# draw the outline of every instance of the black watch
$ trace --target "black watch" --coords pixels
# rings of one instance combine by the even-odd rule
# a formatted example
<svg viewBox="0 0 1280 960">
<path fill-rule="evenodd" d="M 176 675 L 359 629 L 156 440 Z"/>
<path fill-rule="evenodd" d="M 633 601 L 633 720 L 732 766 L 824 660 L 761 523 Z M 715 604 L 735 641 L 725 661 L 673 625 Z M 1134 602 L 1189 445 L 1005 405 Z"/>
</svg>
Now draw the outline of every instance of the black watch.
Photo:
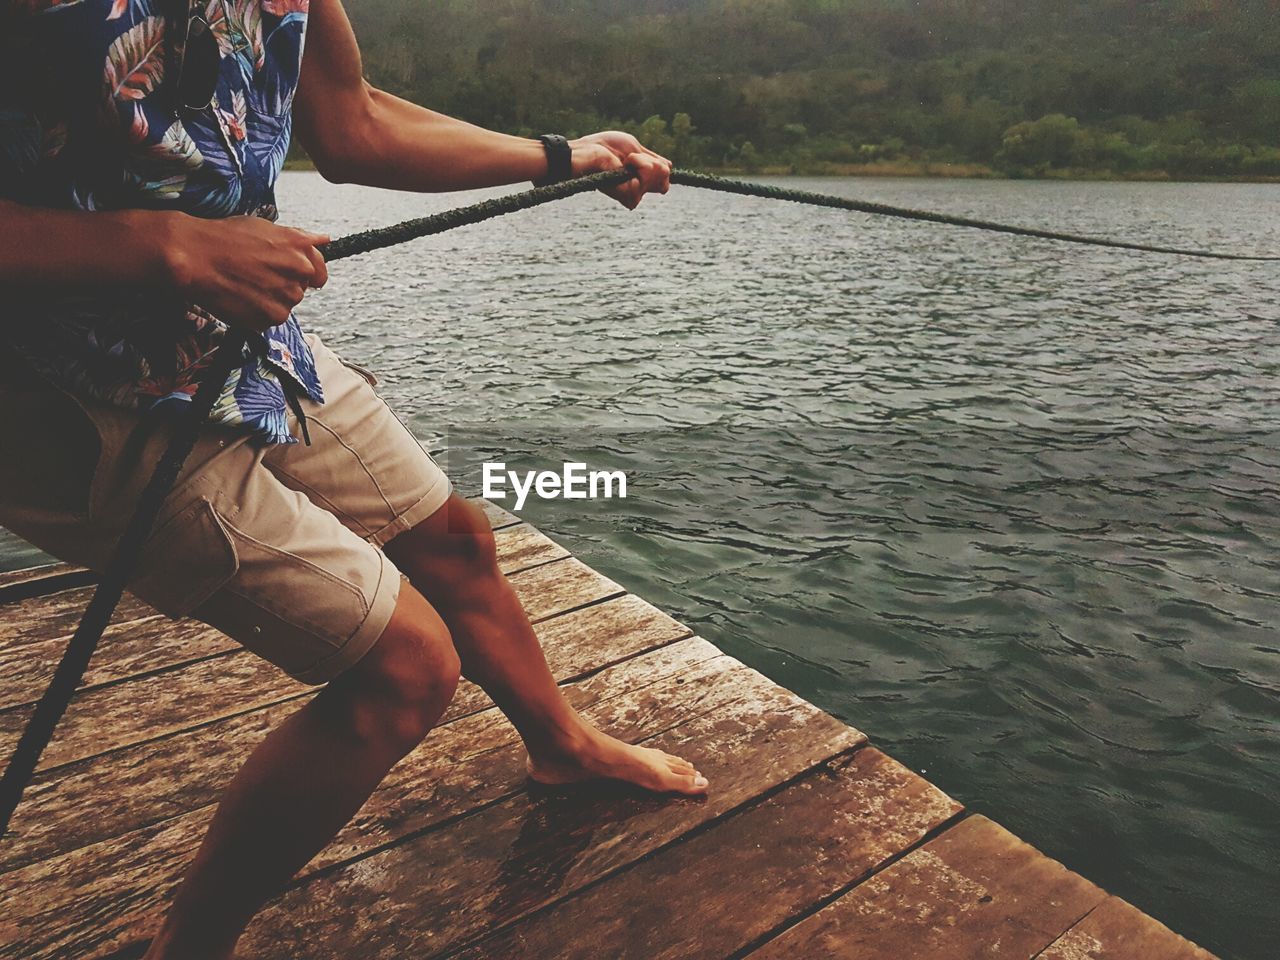
<svg viewBox="0 0 1280 960">
<path fill-rule="evenodd" d="M 534 186 L 542 186 L 562 182 L 572 178 L 572 149 L 567 139 L 563 136 L 555 134 L 545 134 L 537 138 L 543 145 L 546 154 L 548 167 L 546 176 L 533 180 Z"/>
</svg>

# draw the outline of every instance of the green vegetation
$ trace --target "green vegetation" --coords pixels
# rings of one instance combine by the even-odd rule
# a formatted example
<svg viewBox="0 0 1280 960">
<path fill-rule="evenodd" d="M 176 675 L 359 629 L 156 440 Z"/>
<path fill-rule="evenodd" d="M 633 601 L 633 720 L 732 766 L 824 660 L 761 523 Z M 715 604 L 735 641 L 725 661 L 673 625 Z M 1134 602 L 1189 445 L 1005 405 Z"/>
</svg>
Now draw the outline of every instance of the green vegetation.
<svg viewBox="0 0 1280 960">
<path fill-rule="evenodd" d="M 965 175 L 1280 179 L 1280 14 L 1271 0 L 733 0 L 347 0 L 372 81 L 402 96 L 485 125 L 523 134 L 552 131 L 575 135 L 606 127 L 627 127 L 683 165 L 756 171 L 929 173 Z"/>
</svg>

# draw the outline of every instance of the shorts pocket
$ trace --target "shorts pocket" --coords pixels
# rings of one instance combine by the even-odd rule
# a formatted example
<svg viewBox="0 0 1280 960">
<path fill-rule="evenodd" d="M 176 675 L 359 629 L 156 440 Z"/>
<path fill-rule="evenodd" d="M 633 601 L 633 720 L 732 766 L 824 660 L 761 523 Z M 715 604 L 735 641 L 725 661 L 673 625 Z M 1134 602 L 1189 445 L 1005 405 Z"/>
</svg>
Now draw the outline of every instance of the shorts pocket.
<svg viewBox="0 0 1280 960">
<path fill-rule="evenodd" d="M 205 498 L 200 498 L 163 523 L 147 541 L 137 573 L 130 583 L 129 590 L 165 615 L 175 618 L 186 616 L 234 577 L 239 568 L 239 560 L 233 541 L 211 502 Z"/>
</svg>

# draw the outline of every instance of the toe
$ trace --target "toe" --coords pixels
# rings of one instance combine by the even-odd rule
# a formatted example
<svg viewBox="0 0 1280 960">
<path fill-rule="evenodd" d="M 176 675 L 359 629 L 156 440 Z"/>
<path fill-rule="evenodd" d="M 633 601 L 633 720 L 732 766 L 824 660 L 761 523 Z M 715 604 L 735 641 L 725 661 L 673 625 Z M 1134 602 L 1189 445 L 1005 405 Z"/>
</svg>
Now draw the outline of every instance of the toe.
<svg viewBox="0 0 1280 960">
<path fill-rule="evenodd" d="M 693 764 L 680 758 L 667 756 L 667 764 L 673 772 L 687 774 L 691 774 L 696 772 Z"/>
<path fill-rule="evenodd" d="M 707 779 L 699 774 L 690 774 L 678 778 L 678 791 L 686 794 L 695 795 L 706 794 L 708 787 L 708 783 Z"/>
</svg>

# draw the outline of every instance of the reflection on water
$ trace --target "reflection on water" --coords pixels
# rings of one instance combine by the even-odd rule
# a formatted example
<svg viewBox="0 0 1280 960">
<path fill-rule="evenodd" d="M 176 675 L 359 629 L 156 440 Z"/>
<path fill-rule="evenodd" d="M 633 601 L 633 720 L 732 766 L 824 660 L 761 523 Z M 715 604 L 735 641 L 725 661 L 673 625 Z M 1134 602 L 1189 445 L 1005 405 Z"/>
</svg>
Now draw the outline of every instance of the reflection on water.
<svg viewBox="0 0 1280 960">
<path fill-rule="evenodd" d="M 527 471 L 574 459 L 629 471 L 628 500 L 531 502 L 524 514 L 603 571 L 692 625 L 723 648 L 868 732 L 881 747 L 1074 868 L 1227 956 L 1262 957 L 1274 938 L 1280 672 L 1280 439 L 1277 435 L 1280 283 L 1272 266 L 1190 261 L 1059 245 L 678 189 L 632 216 L 590 196 L 334 266 L 330 286 L 307 302 L 303 322 L 382 377 L 384 394 L 472 493 L 487 457 Z M 1280 192 L 1271 186 L 808 180 L 805 188 L 1124 239 L 1275 252 L 1280 249 Z M 338 234 L 455 205 L 457 197 L 404 197 L 287 174 L 280 192 L 285 221 Z M 28 559 L 6 541 L 5 566 Z"/>
</svg>

